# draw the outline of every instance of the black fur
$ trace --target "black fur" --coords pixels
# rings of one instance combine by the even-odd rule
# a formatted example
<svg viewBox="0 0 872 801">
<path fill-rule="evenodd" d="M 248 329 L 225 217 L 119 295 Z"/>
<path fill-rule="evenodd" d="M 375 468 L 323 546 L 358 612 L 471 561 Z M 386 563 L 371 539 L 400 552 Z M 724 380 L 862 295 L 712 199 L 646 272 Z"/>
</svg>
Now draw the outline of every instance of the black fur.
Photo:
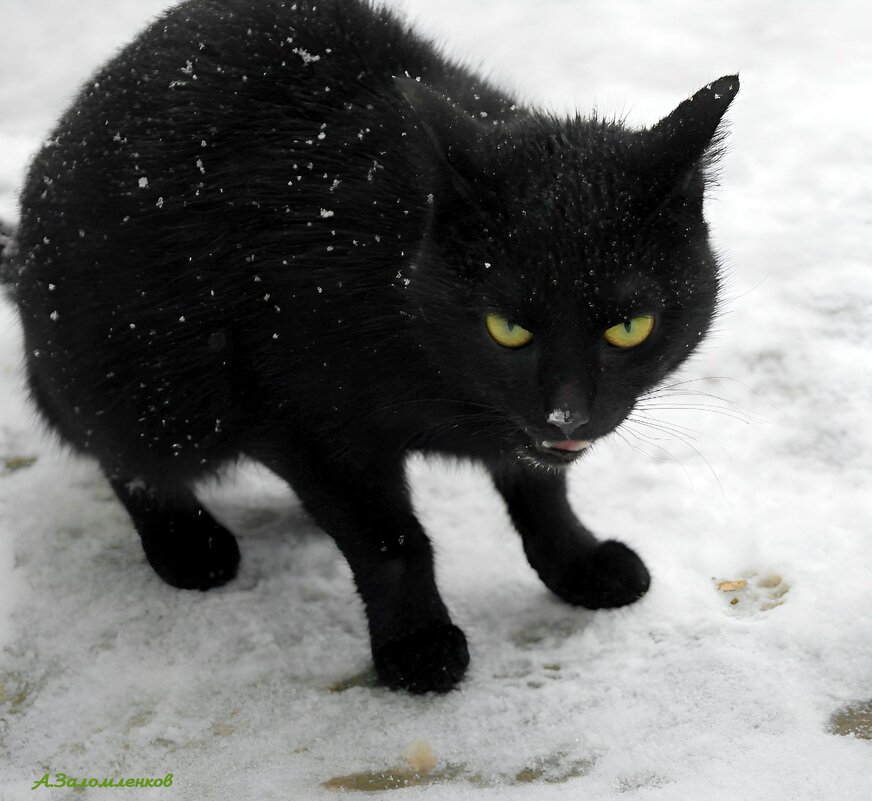
<svg viewBox="0 0 872 801">
<path fill-rule="evenodd" d="M 387 685 L 417 692 L 449 690 L 462 676 L 468 663 L 466 642 L 437 593 L 429 541 L 412 511 L 404 476 L 403 457 L 412 449 L 480 460 L 490 470 L 524 542 L 528 559 L 550 589 L 569 602 L 595 609 L 632 603 L 648 590 L 649 574 L 634 552 L 615 542 L 599 543 L 567 505 L 563 471 L 573 455 L 542 447 L 542 441 L 597 440 L 620 426 L 641 393 L 653 387 L 690 354 L 709 328 L 717 301 L 718 273 L 702 212 L 707 163 L 719 121 L 739 87 L 737 77 L 725 77 L 704 88 L 652 129 L 637 131 L 600 119 L 559 119 L 527 109 L 442 55 L 388 12 L 356 0 L 189 0 L 158 19 L 89 81 L 34 161 L 21 198 L 21 220 L 13 262 L 32 399 L 65 442 L 98 460 L 142 538 L 146 557 L 162 578 L 177 587 L 206 589 L 232 579 L 240 557 L 234 538 L 201 508 L 189 486 L 244 453 L 285 478 L 348 559 L 368 615 L 375 665 Z M 653 335 L 636 349 L 620 350 L 604 341 L 603 330 L 643 312 L 656 317 Z M 483 323 L 488 312 L 500 312 L 534 333 L 533 343 L 516 351 L 491 340 Z"/>
<path fill-rule="evenodd" d="M 9 285 L 14 284 L 15 280 L 11 267 L 10 258 L 11 245 L 13 241 L 13 229 L 0 220 L 0 285 Z"/>
</svg>

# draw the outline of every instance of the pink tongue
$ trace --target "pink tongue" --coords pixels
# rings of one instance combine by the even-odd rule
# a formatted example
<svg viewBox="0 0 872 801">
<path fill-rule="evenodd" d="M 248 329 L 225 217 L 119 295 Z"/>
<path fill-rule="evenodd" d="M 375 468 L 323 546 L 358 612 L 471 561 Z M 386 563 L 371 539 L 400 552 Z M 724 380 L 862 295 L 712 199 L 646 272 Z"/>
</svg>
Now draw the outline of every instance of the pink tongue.
<svg viewBox="0 0 872 801">
<path fill-rule="evenodd" d="M 575 452 L 583 450 L 590 445 L 590 441 L 568 440 L 555 442 L 551 441 L 544 443 L 546 447 L 556 449 Z"/>
</svg>

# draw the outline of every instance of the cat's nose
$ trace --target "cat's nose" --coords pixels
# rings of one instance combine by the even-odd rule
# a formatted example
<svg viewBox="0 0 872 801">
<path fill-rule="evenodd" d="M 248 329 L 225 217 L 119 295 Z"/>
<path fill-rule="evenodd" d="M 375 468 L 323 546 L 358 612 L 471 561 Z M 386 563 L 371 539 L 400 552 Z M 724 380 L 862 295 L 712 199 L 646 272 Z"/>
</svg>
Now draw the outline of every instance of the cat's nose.
<svg viewBox="0 0 872 801">
<path fill-rule="evenodd" d="M 571 434 L 590 420 L 590 415 L 586 412 L 578 410 L 573 410 L 569 408 L 559 408 L 551 411 L 547 418 L 547 422 L 557 428 L 569 439 Z"/>
</svg>

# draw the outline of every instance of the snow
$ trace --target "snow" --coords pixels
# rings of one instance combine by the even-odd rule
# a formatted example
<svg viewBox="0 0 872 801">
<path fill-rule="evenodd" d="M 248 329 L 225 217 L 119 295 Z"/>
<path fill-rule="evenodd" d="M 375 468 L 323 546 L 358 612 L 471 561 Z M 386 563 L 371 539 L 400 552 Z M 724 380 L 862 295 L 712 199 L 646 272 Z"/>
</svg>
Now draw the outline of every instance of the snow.
<svg viewBox="0 0 872 801">
<path fill-rule="evenodd" d="M 417 508 L 436 545 L 438 577 L 447 603 L 470 639 L 473 665 L 461 689 L 442 697 L 415 698 L 373 687 L 363 615 L 344 562 L 282 484 L 250 464 L 203 492 L 211 508 L 239 534 L 244 563 L 235 583 L 205 594 L 174 591 L 148 569 L 129 521 L 92 463 L 72 458 L 44 434 L 24 399 L 18 326 L 8 304 L 0 304 L 0 686 L 0 799 L 22 800 L 45 773 L 100 779 L 174 775 L 173 788 L 140 790 L 148 798 L 318 799 L 335 797 L 332 787 L 411 776 L 410 764 L 435 765 L 421 786 L 384 793 L 388 798 L 499 799 L 867 799 L 872 785 L 872 743 L 830 722 L 838 711 L 872 700 L 872 411 L 872 273 L 868 267 L 872 214 L 872 115 L 866 101 L 872 73 L 872 17 L 863 3 L 642 2 L 405 0 L 403 6 L 424 30 L 529 99 L 559 111 L 597 109 L 651 124 L 699 86 L 739 68 L 743 87 L 730 112 L 730 150 L 708 208 L 715 240 L 730 270 L 725 308 L 714 335 L 674 388 L 651 397 L 624 437 L 595 445 L 571 474 L 571 498 L 591 529 L 635 546 L 654 574 L 650 595 L 632 608 L 596 613 L 570 608 L 549 595 L 532 572 L 494 492 L 476 468 L 413 461 L 411 473 Z M 121 0 L 76 4 L 58 0 L 0 1 L 4 32 L 0 66 L 0 218 L 14 219 L 14 194 L 31 154 L 79 83 L 162 5 L 154 0 Z M 38 790 L 54 798 L 127 798 L 120 790 Z"/>
</svg>

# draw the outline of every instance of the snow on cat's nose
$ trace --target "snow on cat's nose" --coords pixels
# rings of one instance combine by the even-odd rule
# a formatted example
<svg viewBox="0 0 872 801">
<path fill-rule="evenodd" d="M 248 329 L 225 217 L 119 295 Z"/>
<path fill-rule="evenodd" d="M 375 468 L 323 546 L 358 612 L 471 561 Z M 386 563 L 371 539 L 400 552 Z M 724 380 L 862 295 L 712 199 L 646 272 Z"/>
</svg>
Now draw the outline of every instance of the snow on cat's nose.
<svg viewBox="0 0 872 801">
<path fill-rule="evenodd" d="M 557 452 L 564 458 L 570 458 L 585 450 L 592 443 L 588 440 L 577 439 L 571 438 L 574 432 L 589 421 L 589 414 L 565 406 L 561 408 L 555 408 L 547 417 L 547 423 L 563 432 L 563 439 L 549 439 L 541 441 L 541 448 L 552 453 Z"/>
<path fill-rule="evenodd" d="M 547 422 L 561 430 L 568 442 L 571 435 L 575 430 L 589 421 L 589 414 L 567 408 L 555 408 L 547 418 Z"/>
</svg>

